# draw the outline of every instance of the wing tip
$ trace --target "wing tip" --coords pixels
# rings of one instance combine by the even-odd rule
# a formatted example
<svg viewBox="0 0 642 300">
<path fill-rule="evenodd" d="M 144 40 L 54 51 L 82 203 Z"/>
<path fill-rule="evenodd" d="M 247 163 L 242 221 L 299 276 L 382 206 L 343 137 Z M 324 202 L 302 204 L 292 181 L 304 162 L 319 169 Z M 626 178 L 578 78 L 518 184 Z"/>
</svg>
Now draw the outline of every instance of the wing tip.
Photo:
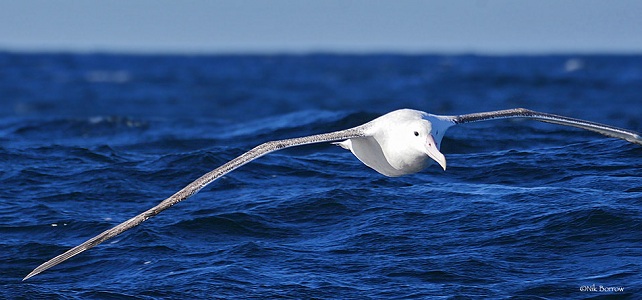
<svg viewBox="0 0 642 300">
<path fill-rule="evenodd" d="M 65 260 L 59 261 L 55 260 L 59 257 L 57 257 L 43 263 L 34 269 L 21 280 L 24 281 L 29 279 L 47 270 Z"/>
<path fill-rule="evenodd" d="M 32 271 L 21 280 L 24 281 L 25 281 L 39 274 L 45 270 L 37 270 L 42 266 L 40 266 L 38 267 Z"/>
</svg>

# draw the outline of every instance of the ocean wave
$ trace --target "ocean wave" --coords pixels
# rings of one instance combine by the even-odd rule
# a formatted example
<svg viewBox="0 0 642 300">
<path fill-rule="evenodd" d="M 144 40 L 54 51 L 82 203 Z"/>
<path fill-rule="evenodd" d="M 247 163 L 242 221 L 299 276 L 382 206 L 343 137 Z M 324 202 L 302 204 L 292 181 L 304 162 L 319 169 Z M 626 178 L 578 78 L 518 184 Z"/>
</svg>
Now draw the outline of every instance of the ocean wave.
<svg viewBox="0 0 642 300">
<path fill-rule="evenodd" d="M 436 165 L 409 177 L 387 178 L 364 166 L 349 152 L 329 144 L 303 146 L 271 153 L 217 180 L 198 194 L 129 231 L 27 281 L 20 280 L 37 265 L 162 201 L 196 178 L 263 142 L 351 128 L 398 108 L 412 108 L 447 115 L 520 106 L 639 130 L 641 113 L 638 56 L 603 56 L 503 57 L 396 55 L 209 56 L 29 55 L 0 53 L 5 69 L 0 88 L 4 92 L 0 115 L 0 227 L 3 234 L 0 243 L 0 298 L 257 298 L 505 298 L 514 297 L 568 298 L 610 296 L 634 297 L 639 291 L 641 204 L 641 146 L 551 124 L 510 120 L 455 126 L 447 133 L 442 149 L 449 163 L 446 173 Z M 581 285 L 625 286 L 624 294 L 580 293 Z"/>
</svg>

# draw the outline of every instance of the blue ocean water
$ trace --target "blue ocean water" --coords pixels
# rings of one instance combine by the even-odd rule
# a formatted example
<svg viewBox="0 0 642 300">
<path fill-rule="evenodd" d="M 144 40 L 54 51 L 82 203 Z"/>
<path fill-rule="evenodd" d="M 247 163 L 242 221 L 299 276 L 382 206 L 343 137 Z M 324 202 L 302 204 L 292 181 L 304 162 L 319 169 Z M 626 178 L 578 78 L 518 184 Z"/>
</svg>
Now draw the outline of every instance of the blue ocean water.
<svg viewBox="0 0 642 300">
<path fill-rule="evenodd" d="M 493 121 L 455 126 L 444 138 L 442 149 L 448 160 L 447 172 L 435 165 L 418 174 L 388 179 L 363 165 L 347 151 L 331 145 L 310 145 L 271 153 L 223 177 L 198 194 L 125 233 L 24 282 L 22 278 L 41 263 L 160 202 L 201 175 L 265 141 L 351 128 L 397 108 L 414 108 L 438 114 L 456 114 L 519 107 L 559 114 L 642 131 L 642 56 L 573 56 L 315 55 L 194 56 L 0 53 L 0 298 L 47 299 L 272 298 L 313 299 L 465 299 L 490 298 L 581 299 L 615 296 L 634 299 L 642 296 L 642 147 L 572 128 L 524 120 Z"/>
</svg>

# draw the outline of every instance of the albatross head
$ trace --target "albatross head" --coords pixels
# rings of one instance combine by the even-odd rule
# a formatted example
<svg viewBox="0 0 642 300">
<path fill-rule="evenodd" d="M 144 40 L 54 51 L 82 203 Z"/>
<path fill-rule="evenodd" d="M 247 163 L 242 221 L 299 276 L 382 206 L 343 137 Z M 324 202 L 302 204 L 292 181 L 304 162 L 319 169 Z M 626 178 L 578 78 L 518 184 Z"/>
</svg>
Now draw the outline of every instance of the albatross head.
<svg viewBox="0 0 642 300">
<path fill-rule="evenodd" d="M 425 158 L 424 154 L 437 163 L 446 171 L 446 158 L 440 151 L 441 136 L 437 139 L 430 121 L 423 119 L 421 120 L 409 121 L 406 128 L 401 127 L 399 134 L 401 144 L 406 146 L 405 155 L 421 157 Z"/>
<path fill-rule="evenodd" d="M 412 173 L 417 172 L 432 164 L 433 161 L 438 163 L 445 171 L 446 167 L 446 161 L 445 156 L 439 151 L 441 139 L 444 135 L 437 135 L 432 122 L 426 118 L 427 114 L 419 111 L 404 109 L 383 116 L 388 118 L 387 126 L 377 138 L 381 141 L 387 159 L 401 169 L 405 169 Z"/>
<path fill-rule="evenodd" d="M 407 109 L 401 109 L 382 116 L 370 122 L 368 127 L 366 136 L 361 138 L 353 138 L 341 145 L 351 150 L 355 156 L 365 164 L 386 176 L 400 176 L 419 172 L 436 161 L 445 171 L 446 167 L 446 160 L 444 156 L 439 150 L 444 131 L 452 125 L 432 115 L 419 111 Z"/>
</svg>

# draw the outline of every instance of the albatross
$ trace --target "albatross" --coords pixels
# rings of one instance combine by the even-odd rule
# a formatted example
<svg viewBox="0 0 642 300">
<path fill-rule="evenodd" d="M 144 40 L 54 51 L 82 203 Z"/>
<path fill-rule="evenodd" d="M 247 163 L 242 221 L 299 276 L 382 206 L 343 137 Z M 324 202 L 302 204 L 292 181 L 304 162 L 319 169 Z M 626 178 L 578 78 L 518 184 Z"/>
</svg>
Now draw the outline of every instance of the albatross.
<svg viewBox="0 0 642 300">
<path fill-rule="evenodd" d="M 192 196 L 217 179 L 247 163 L 271 152 L 286 148 L 315 143 L 332 142 L 350 151 L 365 165 L 386 176 L 395 177 L 419 172 L 435 162 L 446 171 L 446 158 L 440 151 L 441 141 L 448 128 L 455 125 L 481 121 L 511 118 L 523 118 L 579 128 L 599 133 L 609 137 L 619 138 L 635 144 L 642 145 L 642 139 L 637 132 L 589 121 L 534 111 L 522 108 L 450 116 L 436 115 L 412 109 L 401 109 L 388 113 L 362 125 L 343 130 L 295 138 L 270 141 L 261 144 L 200 177 L 157 205 L 122 223 L 43 263 L 27 275 L 23 280 L 28 279 L 136 226 L 174 205 Z"/>
</svg>

